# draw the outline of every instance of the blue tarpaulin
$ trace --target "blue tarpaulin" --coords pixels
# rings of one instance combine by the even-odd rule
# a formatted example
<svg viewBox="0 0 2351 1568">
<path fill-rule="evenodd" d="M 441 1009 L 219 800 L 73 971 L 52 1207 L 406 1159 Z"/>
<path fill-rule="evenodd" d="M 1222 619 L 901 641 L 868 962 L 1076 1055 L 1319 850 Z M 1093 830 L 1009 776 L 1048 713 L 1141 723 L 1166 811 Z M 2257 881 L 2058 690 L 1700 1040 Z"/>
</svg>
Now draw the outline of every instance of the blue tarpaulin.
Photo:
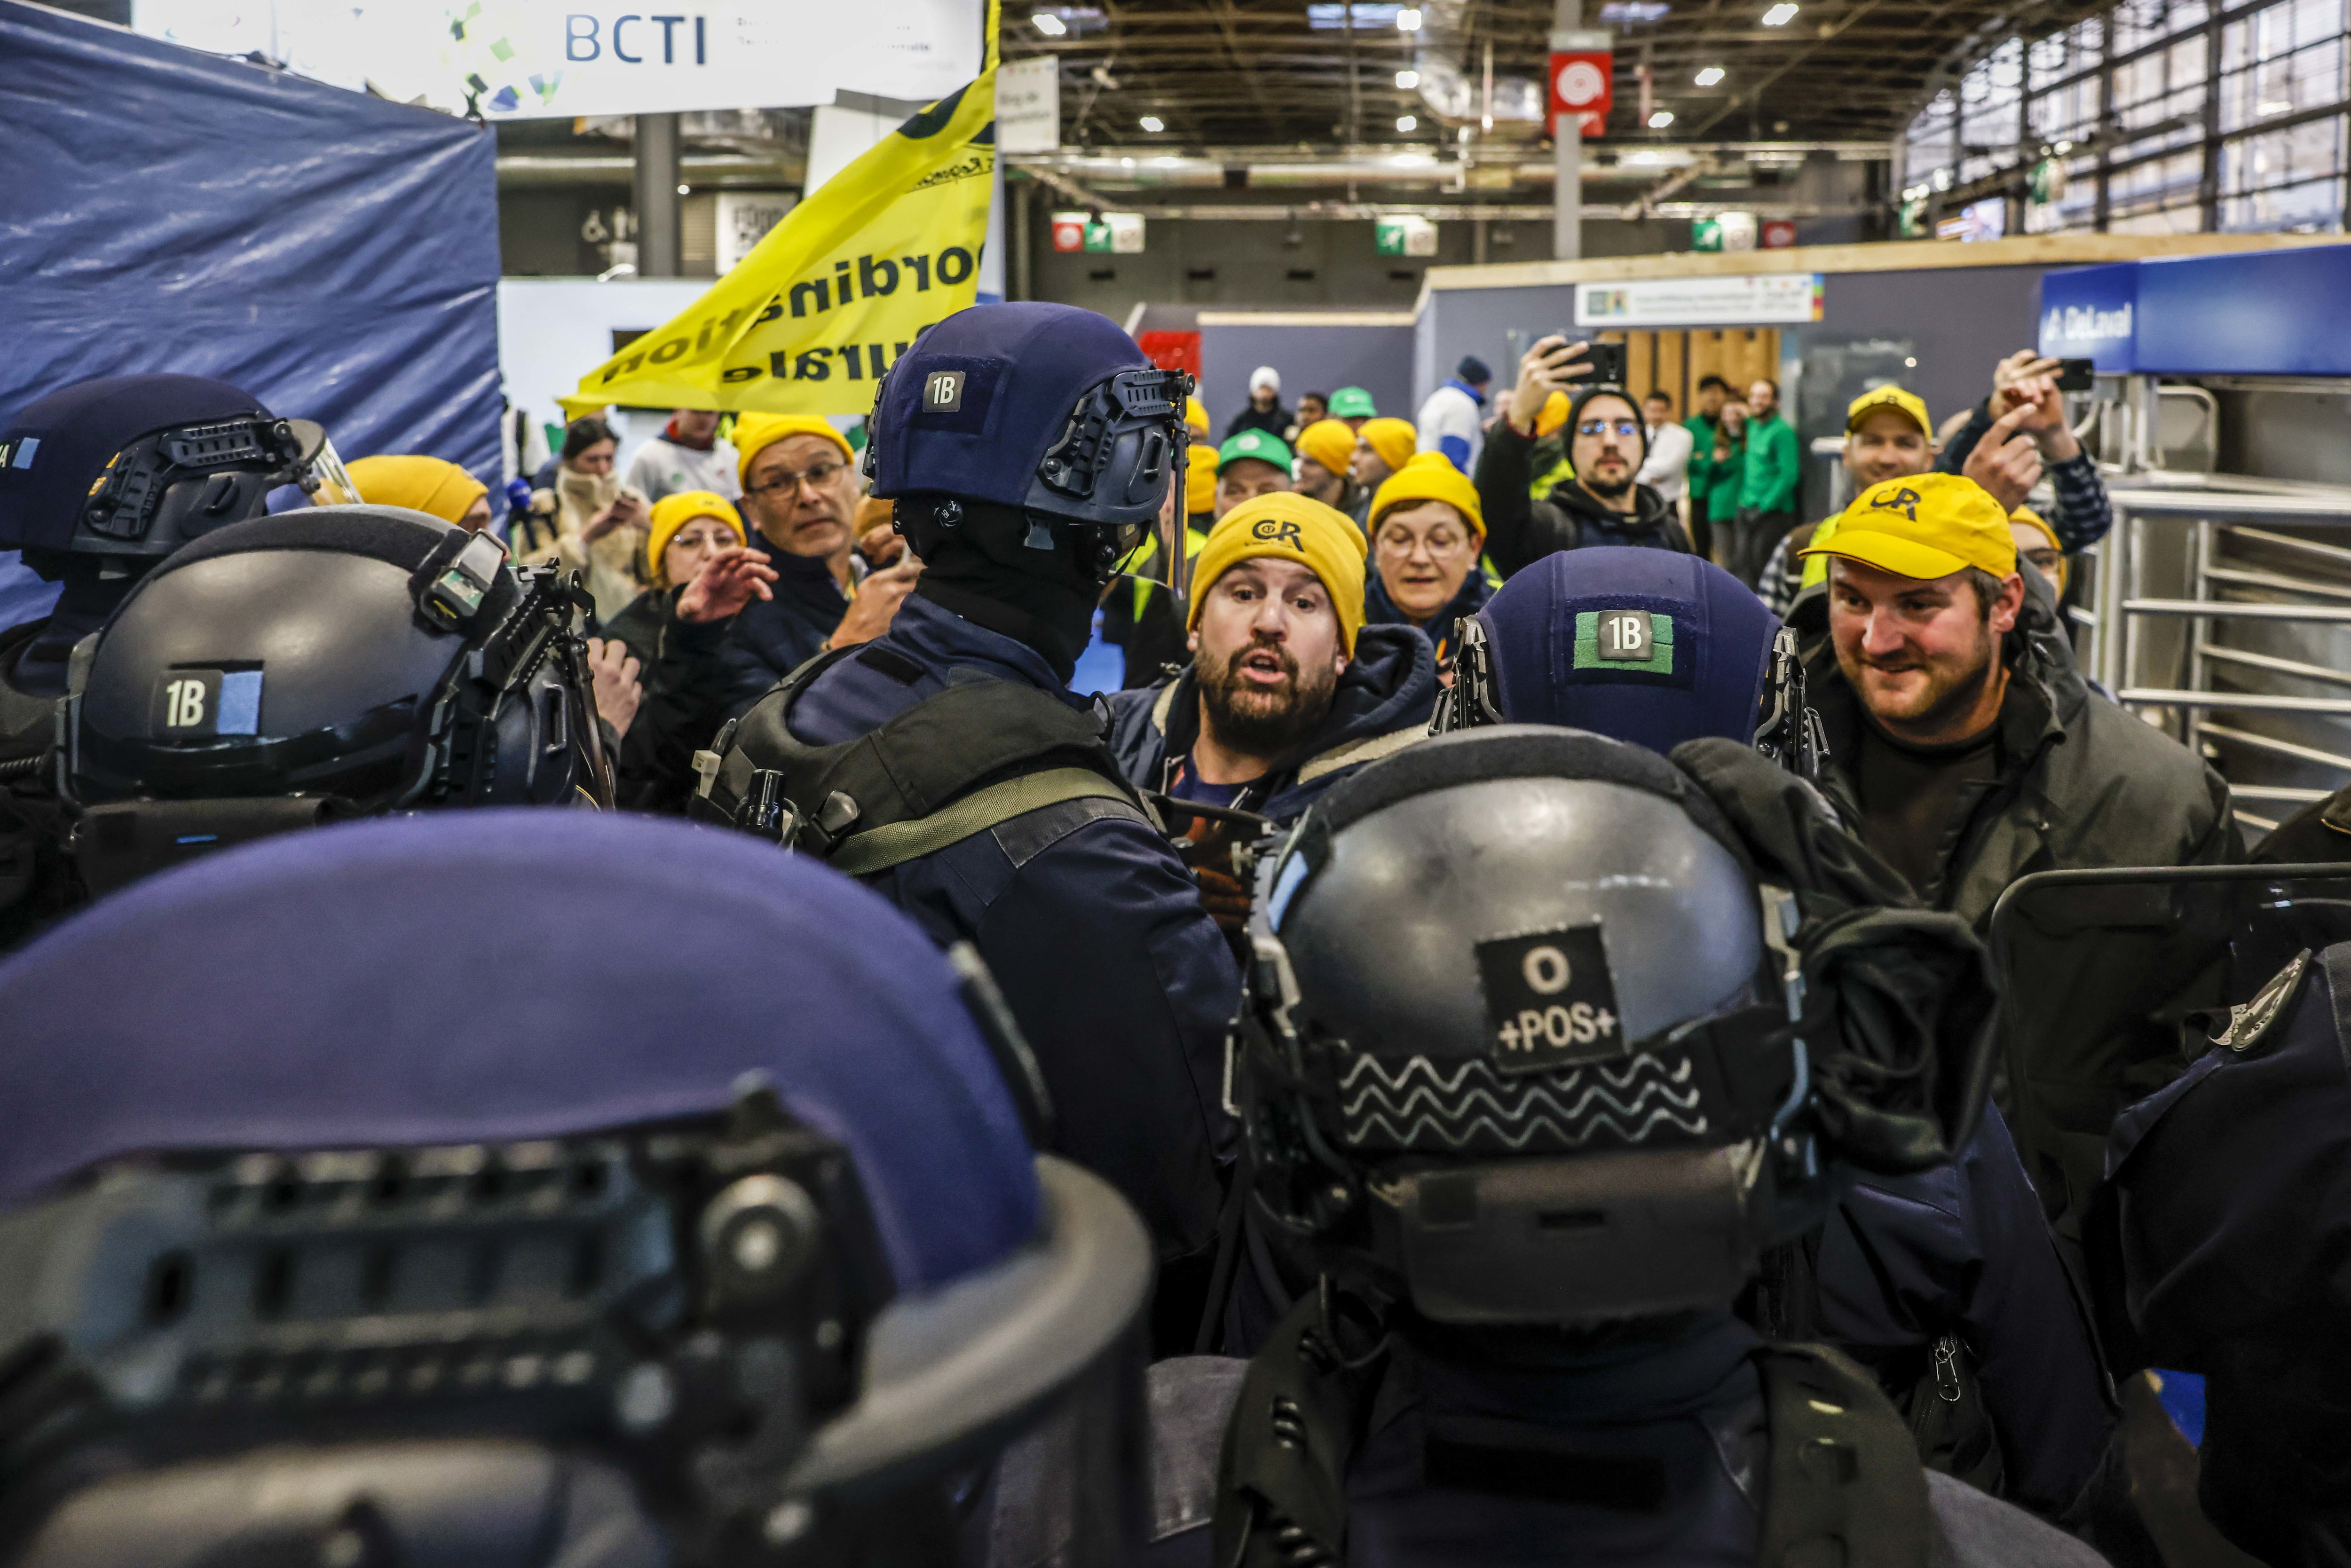
<svg viewBox="0 0 2351 1568">
<path fill-rule="evenodd" d="M 464 120 L 318 83 L 262 66 L 206 55 L 18 0 L 0 3 L 0 425 L 33 398 L 90 376 L 166 371 L 218 377 L 251 391 L 277 414 L 319 421 L 346 459 L 379 453 L 424 453 L 459 463 L 496 488 L 500 478 L 496 288 L 500 268 L 493 133 Z M 0 553 L 0 628 L 42 612 L 53 591 Z"/>
</svg>

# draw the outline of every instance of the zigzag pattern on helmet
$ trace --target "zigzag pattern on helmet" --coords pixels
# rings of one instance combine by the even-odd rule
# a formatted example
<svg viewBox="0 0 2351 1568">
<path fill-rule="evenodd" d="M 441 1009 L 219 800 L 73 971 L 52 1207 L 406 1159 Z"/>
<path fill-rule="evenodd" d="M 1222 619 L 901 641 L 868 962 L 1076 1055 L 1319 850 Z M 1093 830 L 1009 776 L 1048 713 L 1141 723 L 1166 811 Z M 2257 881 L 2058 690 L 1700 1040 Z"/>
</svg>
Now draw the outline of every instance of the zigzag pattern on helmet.
<svg viewBox="0 0 2351 1568">
<path fill-rule="evenodd" d="M 1649 1055 L 1537 1074 L 1504 1075 L 1480 1058 L 1439 1065 L 1422 1054 L 1407 1058 L 1395 1071 L 1366 1054 L 1353 1062 L 1340 1084 L 1343 1139 L 1353 1146 L 1463 1151 L 1498 1146 L 1521 1153 L 1533 1146 L 1573 1149 L 1606 1134 L 1625 1144 L 1642 1144 L 1664 1125 L 1700 1138 L 1710 1131 L 1688 1057 L 1671 1065 Z"/>
</svg>

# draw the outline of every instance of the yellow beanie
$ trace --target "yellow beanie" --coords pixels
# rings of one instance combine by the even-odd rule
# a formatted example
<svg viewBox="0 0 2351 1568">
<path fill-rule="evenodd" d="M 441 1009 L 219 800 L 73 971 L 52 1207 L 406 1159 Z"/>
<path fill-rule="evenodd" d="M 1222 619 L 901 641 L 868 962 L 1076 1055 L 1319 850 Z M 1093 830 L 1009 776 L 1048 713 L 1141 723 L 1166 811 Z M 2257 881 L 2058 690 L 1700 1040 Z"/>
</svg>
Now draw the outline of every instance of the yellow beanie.
<svg viewBox="0 0 2351 1568">
<path fill-rule="evenodd" d="M 1417 444 L 1417 431 L 1410 422 L 1392 417 L 1367 419 L 1356 433 L 1391 469 L 1401 470 L 1415 454 Z"/>
<path fill-rule="evenodd" d="M 847 439 L 823 417 L 810 415 L 781 415 L 753 412 L 738 415 L 731 438 L 738 455 L 738 479 L 747 485 L 748 471 L 757 454 L 777 442 L 794 435 L 808 434 L 824 437 L 838 446 L 845 462 L 854 462 L 856 456 Z"/>
<path fill-rule="evenodd" d="M 1205 437 L 1210 431 L 1209 418 L 1204 404 L 1196 396 L 1186 397 L 1185 420 L 1187 426 Z"/>
<path fill-rule="evenodd" d="M 1356 441 L 1356 432 L 1338 419 L 1325 419 L 1309 425 L 1299 434 L 1294 446 L 1301 456 L 1311 459 L 1334 475 L 1344 475 L 1348 470 Z"/>
<path fill-rule="evenodd" d="M 1210 531 L 1194 566 L 1186 631 L 1196 628 L 1209 591 L 1228 570 L 1245 559 L 1283 558 L 1309 567 L 1323 583 L 1340 622 L 1343 649 L 1352 657 L 1364 613 L 1367 543 L 1362 531 L 1348 516 L 1304 496 L 1288 491 L 1250 497 L 1223 515 Z"/>
<path fill-rule="evenodd" d="M 1214 511 L 1219 456 L 1217 446 L 1203 443 L 1193 443 L 1188 449 L 1188 465 L 1185 482 L 1184 509 L 1187 516 Z"/>
<path fill-rule="evenodd" d="M 458 524 L 475 501 L 487 494 L 486 486 L 458 465 L 426 455 L 381 455 L 360 458 L 348 464 L 348 472 L 363 502 L 405 507 L 424 513 L 452 524 Z"/>
<path fill-rule="evenodd" d="M 1551 393 L 1539 412 L 1535 423 L 1535 433 L 1538 439 L 1547 436 L 1556 432 L 1565 424 L 1573 402 L 1564 391 L 1555 391 Z"/>
<path fill-rule="evenodd" d="M 1485 532 L 1480 500 L 1474 484 L 1441 453 L 1419 453 L 1377 488 L 1367 517 L 1374 533 L 1382 518 L 1392 508 L 1413 502 L 1439 501 L 1452 506 L 1472 529 L 1481 537 Z"/>
<path fill-rule="evenodd" d="M 666 497 L 653 507 L 646 544 L 646 578 L 667 587 L 663 572 L 663 556 L 677 533 L 691 521 L 702 517 L 713 517 L 729 525 L 740 543 L 746 540 L 745 528 L 736 507 L 723 497 L 709 491 L 682 491 Z"/>
</svg>

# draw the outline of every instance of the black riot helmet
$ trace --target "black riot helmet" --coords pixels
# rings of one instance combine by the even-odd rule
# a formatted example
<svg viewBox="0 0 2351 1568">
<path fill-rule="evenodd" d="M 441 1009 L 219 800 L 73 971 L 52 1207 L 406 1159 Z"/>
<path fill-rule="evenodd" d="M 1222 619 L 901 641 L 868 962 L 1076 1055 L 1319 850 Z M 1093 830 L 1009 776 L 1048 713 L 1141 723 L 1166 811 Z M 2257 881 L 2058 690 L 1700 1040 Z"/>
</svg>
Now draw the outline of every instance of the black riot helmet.
<svg viewBox="0 0 2351 1568">
<path fill-rule="evenodd" d="M 0 1150 L 0 1563 L 10 1568 L 645 1568 L 674 1564 L 947 1568 L 991 1505 L 1051 1520 L 1061 1563 L 1115 1564 L 1143 1533 L 1142 1326 L 1153 1267 L 1144 1227 L 1104 1182 L 1032 1149 L 977 957 L 939 952 L 914 924 L 852 880 L 729 835 L 619 813 L 494 810 L 364 822 L 250 846 L 136 885 L 0 963 L 0 1010 L 17 1037 L 72 1049 L 0 1051 L 0 1097 L 15 1118 Z M 123 985 L 125 954 L 165 966 L 199 951 L 173 986 Z M 614 947 L 612 931 L 640 924 L 662 940 Z"/>
<path fill-rule="evenodd" d="M 1234 1050 L 1258 1218 L 1343 1282 L 1446 1323 L 1585 1325 L 1729 1305 L 1766 1249 L 1816 1222 L 1823 1189 L 1798 961 L 1787 940 L 1798 925 L 1792 894 L 1758 883 L 1739 838 L 1688 777 L 1653 752 L 1580 732 L 1507 725 L 1432 741 L 1362 772 L 1324 797 L 1268 869 Z"/>
<path fill-rule="evenodd" d="M 611 782 L 577 624 L 578 590 L 553 568 L 515 568 L 497 541 L 400 507 L 364 506 L 313 507 L 235 524 L 189 545 L 150 573 L 95 636 L 77 650 L 64 707 L 62 791 L 79 811 L 73 852 L 94 893 L 234 842 L 339 818 L 446 806 L 611 804 Z"/>
<path fill-rule="evenodd" d="M 0 548 L 23 549 L 30 565 L 54 578 L 69 558 L 88 558 L 134 570 L 224 527 L 262 514 L 268 492 L 296 483 L 323 504 L 358 499 L 322 428 L 309 421 L 279 419 L 251 394 L 224 382 L 193 376 L 163 374 L 108 377 L 83 382 L 44 396 L 19 411 L 0 436 Z"/>
</svg>

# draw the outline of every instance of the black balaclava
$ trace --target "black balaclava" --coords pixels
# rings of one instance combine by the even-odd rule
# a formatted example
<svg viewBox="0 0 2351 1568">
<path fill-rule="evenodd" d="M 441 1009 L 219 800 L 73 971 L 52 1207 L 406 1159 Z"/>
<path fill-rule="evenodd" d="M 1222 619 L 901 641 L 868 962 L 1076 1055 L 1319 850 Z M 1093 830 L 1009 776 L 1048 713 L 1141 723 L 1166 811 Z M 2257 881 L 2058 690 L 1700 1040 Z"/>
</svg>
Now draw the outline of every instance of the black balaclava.
<svg viewBox="0 0 2351 1568">
<path fill-rule="evenodd" d="M 925 501 L 911 498 L 897 503 L 902 529 L 925 567 L 914 591 L 965 619 L 1024 643 L 1042 655 L 1065 684 L 1089 643 L 1101 585 L 1079 565 L 1070 526 L 1054 527 L 1050 550 L 1029 548 L 1030 515 L 1017 507 L 968 500 L 961 501 L 962 519 L 955 528 L 940 528 Z"/>
</svg>

